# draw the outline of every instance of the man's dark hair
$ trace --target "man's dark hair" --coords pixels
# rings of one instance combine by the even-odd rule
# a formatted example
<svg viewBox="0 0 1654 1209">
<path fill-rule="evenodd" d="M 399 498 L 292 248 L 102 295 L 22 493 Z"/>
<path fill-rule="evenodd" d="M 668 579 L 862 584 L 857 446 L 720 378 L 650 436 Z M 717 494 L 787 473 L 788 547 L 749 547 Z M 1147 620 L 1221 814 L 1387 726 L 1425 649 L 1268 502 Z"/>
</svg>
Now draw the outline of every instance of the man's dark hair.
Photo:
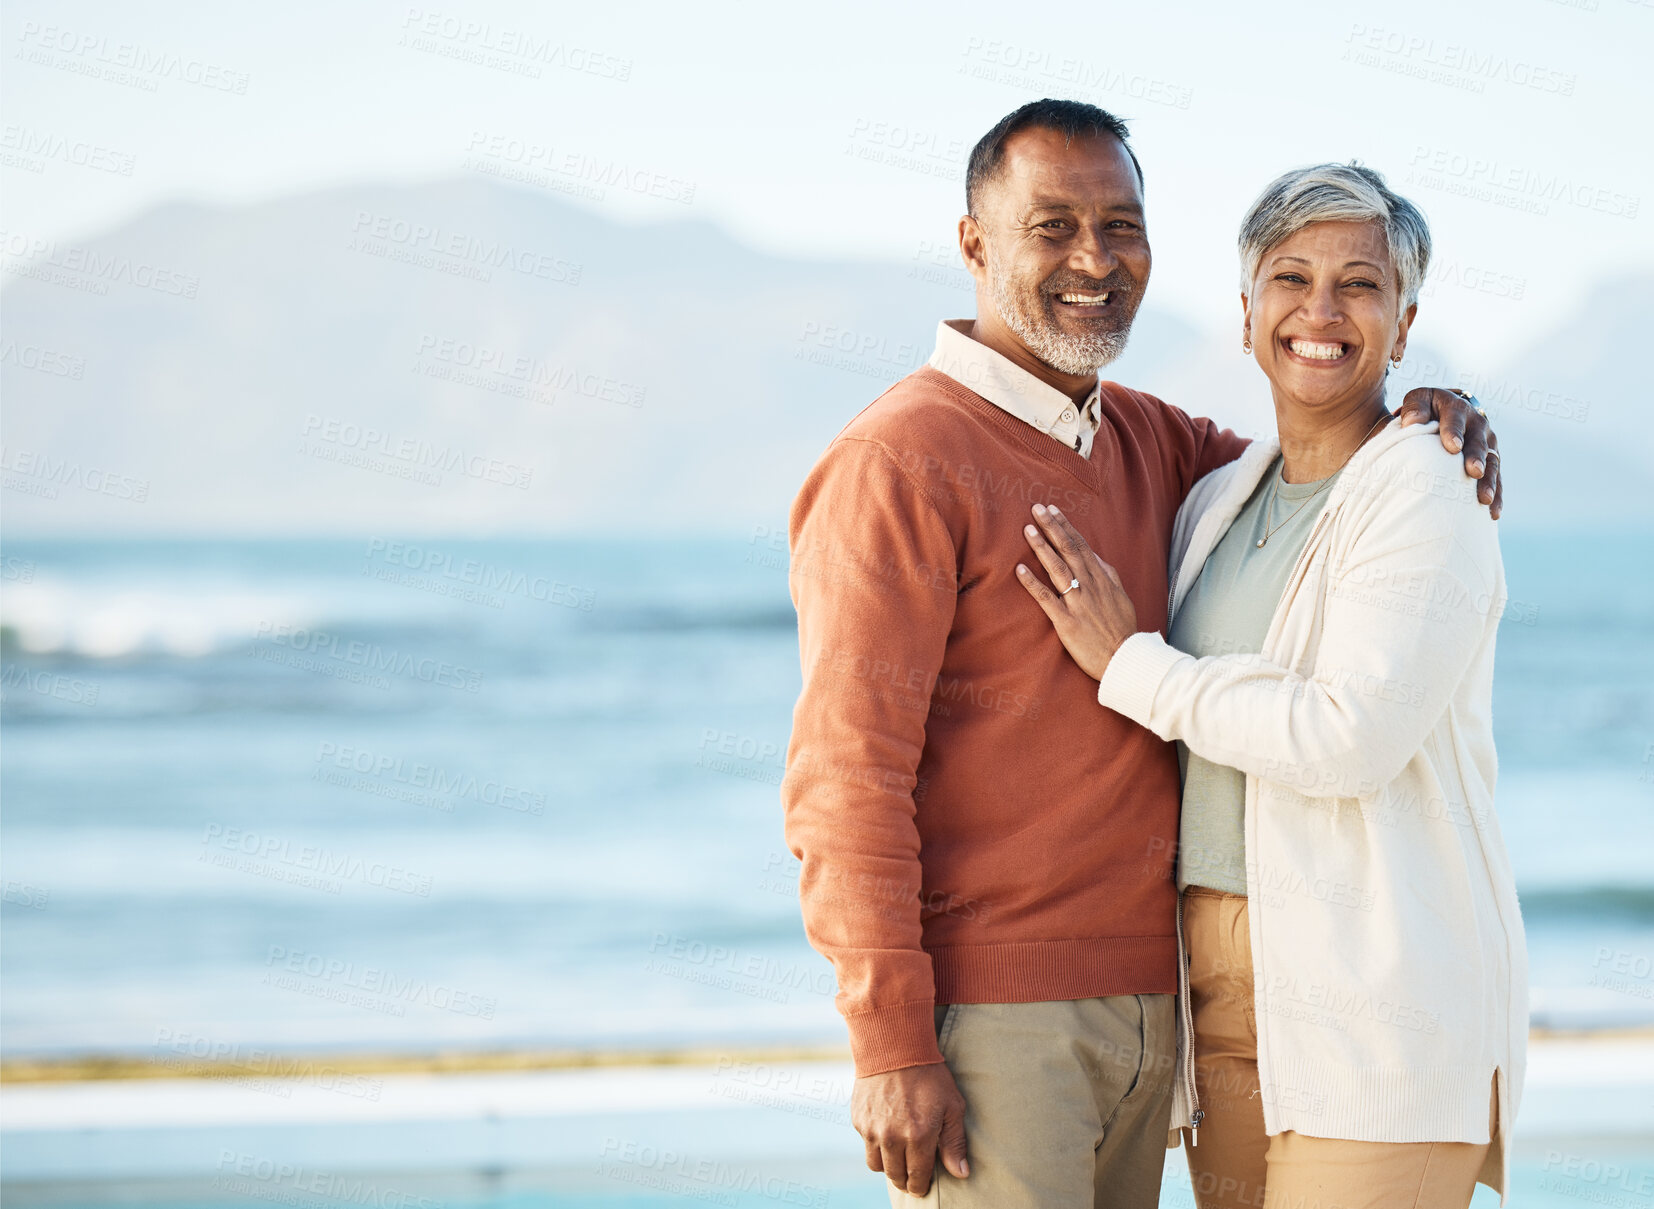
<svg viewBox="0 0 1654 1209">
<path fill-rule="evenodd" d="M 970 155 L 966 183 L 967 214 L 977 216 L 977 200 L 1003 163 L 1005 142 L 1014 134 L 1029 128 L 1051 129 L 1065 136 L 1065 146 L 1077 137 L 1108 135 L 1118 140 L 1127 149 L 1141 185 L 1144 179 L 1141 167 L 1129 144 L 1127 126 L 1121 119 L 1098 107 L 1080 102 L 1047 98 L 1026 104 L 1004 117 L 981 138 Z"/>
</svg>

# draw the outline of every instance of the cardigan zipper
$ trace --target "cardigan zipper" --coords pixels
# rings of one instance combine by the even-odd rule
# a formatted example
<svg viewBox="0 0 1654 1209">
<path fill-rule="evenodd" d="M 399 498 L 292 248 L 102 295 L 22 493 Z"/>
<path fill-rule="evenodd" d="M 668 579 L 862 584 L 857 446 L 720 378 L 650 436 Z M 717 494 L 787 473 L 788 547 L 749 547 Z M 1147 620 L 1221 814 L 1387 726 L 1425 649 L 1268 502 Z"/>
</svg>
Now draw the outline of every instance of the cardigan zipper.
<svg viewBox="0 0 1654 1209">
<path fill-rule="evenodd" d="M 1191 1138 L 1191 1148 L 1198 1147 L 1198 1129 L 1204 1117 L 1203 1111 L 1199 1108 L 1195 1074 L 1194 1037 L 1190 999 L 1187 958 L 1183 940 L 1182 917 L 1182 895 L 1179 891 L 1176 910 L 1179 974 L 1178 1004 L 1185 1038 L 1182 1073 L 1190 1112 L 1189 1126 Z"/>
<path fill-rule="evenodd" d="M 1187 958 L 1182 928 L 1182 894 L 1179 890 L 1176 908 L 1176 923 L 1179 971 L 1178 1005 L 1185 1041 L 1181 1074 L 1189 1107 L 1190 1148 L 1198 1147 L 1198 1129 L 1204 1118 L 1204 1111 L 1199 1107 L 1194 1050 L 1195 1040 L 1192 1018 Z M 1289 584 L 1301 575 L 1307 555 L 1328 516 L 1331 500 L 1318 517 L 1289 578 Z M 1187 550 L 1184 559 L 1172 581 L 1167 600 L 1167 625 L 1169 630 L 1173 618 L 1174 608 L 1185 571 L 1190 563 Z M 1205 552 L 1207 558 L 1216 544 L 1214 540 Z"/>
</svg>

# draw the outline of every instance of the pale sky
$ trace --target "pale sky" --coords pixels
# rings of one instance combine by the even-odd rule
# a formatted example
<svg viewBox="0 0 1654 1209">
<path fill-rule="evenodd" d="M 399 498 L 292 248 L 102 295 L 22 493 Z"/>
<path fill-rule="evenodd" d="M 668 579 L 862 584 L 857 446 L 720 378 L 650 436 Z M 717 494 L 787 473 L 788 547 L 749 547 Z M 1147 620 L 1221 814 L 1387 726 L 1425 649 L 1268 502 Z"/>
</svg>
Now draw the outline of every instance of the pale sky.
<svg viewBox="0 0 1654 1209">
<path fill-rule="evenodd" d="M 911 260 L 954 236 L 964 155 L 998 116 L 1044 94 L 1090 100 L 1128 119 L 1146 173 L 1155 267 L 1149 303 L 1207 324 L 1236 322 L 1234 231 L 1246 204 L 1272 175 L 1308 161 L 1357 157 L 1382 171 L 1431 218 L 1442 276 L 1419 319 L 1430 341 L 1476 358 L 1501 358 L 1558 320 L 1595 280 L 1654 267 L 1654 167 L 1645 127 L 1654 107 L 1654 0 L 1484 0 L 1480 2 L 1095 4 L 1044 9 L 981 3 L 681 4 L 554 6 L 507 1 L 427 7 L 402 1 L 260 5 L 21 2 L 0 17 L 6 238 L 93 236 L 166 199 L 243 203 L 348 182 L 427 179 L 459 172 L 475 144 L 532 145 L 564 174 L 625 172 L 639 191 L 608 187 L 603 212 L 631 221 L 698 218 L 757 248 L 804 257 Z"/>
</svg>

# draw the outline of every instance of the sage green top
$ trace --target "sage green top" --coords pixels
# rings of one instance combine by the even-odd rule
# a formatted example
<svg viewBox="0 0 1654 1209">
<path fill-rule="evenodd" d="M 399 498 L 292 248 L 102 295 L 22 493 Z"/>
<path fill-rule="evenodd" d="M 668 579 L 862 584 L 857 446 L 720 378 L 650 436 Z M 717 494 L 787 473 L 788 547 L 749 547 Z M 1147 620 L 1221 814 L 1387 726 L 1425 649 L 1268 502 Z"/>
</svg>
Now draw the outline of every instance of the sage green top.
<svg viewBox="0 0 1654 1209">
<path fill-rule="evenodd" d="M 1197 657 L 1260 652 L 1290 574 L 1327 499 L 1333 476 L 1314 482 L 1290 485 L 1280 478 L 1283 462 L 1278 457 L 1204 565 L 1171 625 L 1167 641 L 1172 647 Z M 1246 777 L 1239 770 L 1207 761 L 1177 743 L 1183 782 L 1177 881 L 1180 891 L 1192 884 L 1243 895 L 1247 893 L 1243 823 Z M 1256 543 L 1270 533 L 1261 549 Z"/>
</svg>

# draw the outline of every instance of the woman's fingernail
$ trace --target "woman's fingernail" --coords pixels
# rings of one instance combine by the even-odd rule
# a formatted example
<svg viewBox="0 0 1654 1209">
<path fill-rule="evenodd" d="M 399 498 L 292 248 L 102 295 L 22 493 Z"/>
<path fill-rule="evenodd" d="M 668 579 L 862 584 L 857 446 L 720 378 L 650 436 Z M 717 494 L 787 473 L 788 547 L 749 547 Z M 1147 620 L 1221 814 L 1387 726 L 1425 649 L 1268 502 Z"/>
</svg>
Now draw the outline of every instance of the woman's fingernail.
<svg viewBox="0 0 1654 1209">
<path fill-rule="evenodd" d="M 1053 505 L 1049 508 L 1050 513 L 1055 516 L 1062 516 L 1060 510 L 1057 506 Z"/>
<path fill-rule="evenodd" d="M 1032 525 L 1027 525 L 1025 528 L 1025 534 L 1030 537 L 1037 536 L 1038 530 Z"/>
<path fill-rule="evenodd" d="M 1479 477 L 1485 469 L 1484 464 L 1480 459 L 1472 459 L 1466 464 L 1474 475 Z"/>
<path fill-rule="evenodd" d="M 1033 507 L 1033 511 L 1036 515 L 1043 516 L 1046 511 L 1045 505 L 1036 503 Z"/>
</svg>

